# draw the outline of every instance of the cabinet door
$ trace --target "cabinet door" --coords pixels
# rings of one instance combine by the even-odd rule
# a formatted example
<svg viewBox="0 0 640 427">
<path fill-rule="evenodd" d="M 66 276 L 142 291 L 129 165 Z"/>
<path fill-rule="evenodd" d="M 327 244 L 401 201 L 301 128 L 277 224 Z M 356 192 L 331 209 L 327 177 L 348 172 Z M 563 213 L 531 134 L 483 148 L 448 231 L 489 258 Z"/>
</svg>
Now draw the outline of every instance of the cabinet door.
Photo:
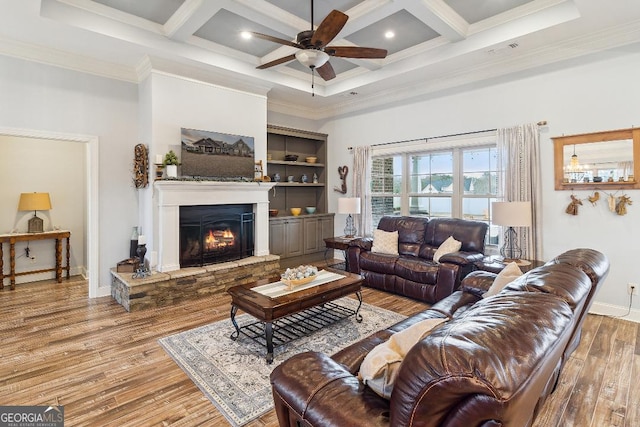
<svg viewBox="0 0 640 427">
<path fill-rule="evenodd" d="M 318 252 L 318 251 L 321 246 L 319 246 L 320 234 L 321 230 L 319 228 L 319 219 L 316 217 L 310 217 L 308 218 L 304 218 L 304 254 L 309 254 Z"/>
<path fill-rule="evenodd" d="M 286 244 L 285 257 L 288 257 L 302 255 L 304 254 L 303 237 L 303 223 L 302 219 L 290 219 L 286 221 Z"/>
<path fill-rule="evenodd" d="M 284 220 L 270 220 L 269 235 L 269 243 L 270 253 L 278 256 L 284 257 L 286 252 L 286 225 Z"/>
<path fill-rule="evenodd" d="M 323 239 L 334 236 L 334 216 L 327 216 L 319 219 L 319 227 L 318 250 L 324 250 L 325 244 Z"/>
</svg>

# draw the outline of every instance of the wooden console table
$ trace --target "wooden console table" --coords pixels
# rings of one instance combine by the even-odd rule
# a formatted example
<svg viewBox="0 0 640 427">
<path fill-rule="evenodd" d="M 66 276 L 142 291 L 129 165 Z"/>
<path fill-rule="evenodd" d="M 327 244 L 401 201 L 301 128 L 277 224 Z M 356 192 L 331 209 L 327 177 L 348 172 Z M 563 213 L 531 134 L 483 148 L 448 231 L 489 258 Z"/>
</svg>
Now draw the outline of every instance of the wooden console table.
<svg viewBox="0 0 640 427">
<path fill-rule="evenodd" d="M 4 289 L 4 277 L 10 277 L 10 289 L 15 290 L 15 280 L 16 276 L 26 275 L 54 271 L 56 272 L 56 279 L 58 283 L 62 282 L 62 271 L 66 269 L 66 278 L 69 279 L 70 275 L 70 236 L 71 232 L 67 230 L 57 230 L 38 233 L 26 233 L 4 234 L 0 234 L 0 289 Z M 48 239 L 55 239 L 55 252 L 56 264 L 55 268 L 25 271 L 16 273 L 15 268 L 15 242 L 46 240 Z M 10 273 L 8 276 L 4 274 L 3 255 L 3 247 L 5 242 L 9 242 L 10 252 Z M 62 239 L 66 239 L 66 266 L 62 267 Z"/>
</svg>

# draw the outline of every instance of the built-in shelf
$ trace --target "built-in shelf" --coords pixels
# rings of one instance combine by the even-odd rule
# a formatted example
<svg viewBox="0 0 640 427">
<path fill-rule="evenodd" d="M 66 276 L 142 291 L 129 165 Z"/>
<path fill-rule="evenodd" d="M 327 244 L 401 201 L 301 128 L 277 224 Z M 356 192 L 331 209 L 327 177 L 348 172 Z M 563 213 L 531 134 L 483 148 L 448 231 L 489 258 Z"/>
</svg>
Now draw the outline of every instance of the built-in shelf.
<svg viewBox="0 0 640 427">
<path fill-rule="evenodd" d="M 323 183 L 309 183 L 289 182 L 278 182 L 277 181 L 276 186 L 298 187 L 323 187 L 326 185 Z"/>
<path fill-rule="evenodd" d="M 320 168 L 324 168 L 326 164 L 320 163 L 296 162 L 290 161 L 288 161 L 270 160 L 266 162 L 268 163 L 267 164 L 277 165 L 298 166 L 303 166 Z"/>
</svg>

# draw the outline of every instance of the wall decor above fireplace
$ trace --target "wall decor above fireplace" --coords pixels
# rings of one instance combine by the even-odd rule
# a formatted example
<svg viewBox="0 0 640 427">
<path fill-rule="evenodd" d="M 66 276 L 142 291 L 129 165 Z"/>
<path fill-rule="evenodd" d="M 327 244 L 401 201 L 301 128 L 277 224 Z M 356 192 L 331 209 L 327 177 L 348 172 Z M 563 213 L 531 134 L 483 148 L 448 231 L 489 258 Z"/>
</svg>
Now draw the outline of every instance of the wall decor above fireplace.
<svg viewBox="0 0 640 427">
<path fill-rule="evenodd" d="M 253 137 L 236 135 L 200 130 L 181 128 L 181 175 L 196 178 L 216 178 L 227 179 L 232 178 L 254 180 L 254 161 L 255 149 Z"/>
</svg>

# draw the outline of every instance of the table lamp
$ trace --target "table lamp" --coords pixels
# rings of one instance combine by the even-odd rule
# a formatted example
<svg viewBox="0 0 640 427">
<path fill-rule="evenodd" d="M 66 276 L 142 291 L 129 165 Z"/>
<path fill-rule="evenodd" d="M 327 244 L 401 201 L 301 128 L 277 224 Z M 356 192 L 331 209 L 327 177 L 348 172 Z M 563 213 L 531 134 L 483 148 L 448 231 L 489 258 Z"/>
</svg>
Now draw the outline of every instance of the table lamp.
<svg viewBox="0 0 640 427">
<path fill-rule="evenodd" d="M 518 245 L 517 240 L 517 234 L 514 227 L 530 227 L 532 223 L 531 208 L 531 202 L 526 201 L 522 202 L 492 202 L 492 224 L 507 227 L 504 236 L 504 243 L 499 253 L 504 257 L 504 262 L 510 262 L 514 261 L 521 265 L 526 264 L 526 261 L 521 261 L 522 251 Z"/>
<path fill-rule="evenodd" d="M 338 198 L 338 214 L 348 214 L 346 221 L 346 226 L 344 230 L 345 237 L 351 238 L 355 236 L 357 232 L 352 215 L 353 214 L 360 214 L 360 198 L 356 197 L 348 198 L 349 197 Z"/>
<path fill-rule="evenodd" d="M 37 217 L 36 212 L 38 210 L 48 210 L 52 209 L 49 193 L 21 193 L 18 208 L 19 211 L 34 211 L 34 215 L 28 222 L 28 233 L 34 233 L 43 232 L 43 219 Z"/>
</svg>

